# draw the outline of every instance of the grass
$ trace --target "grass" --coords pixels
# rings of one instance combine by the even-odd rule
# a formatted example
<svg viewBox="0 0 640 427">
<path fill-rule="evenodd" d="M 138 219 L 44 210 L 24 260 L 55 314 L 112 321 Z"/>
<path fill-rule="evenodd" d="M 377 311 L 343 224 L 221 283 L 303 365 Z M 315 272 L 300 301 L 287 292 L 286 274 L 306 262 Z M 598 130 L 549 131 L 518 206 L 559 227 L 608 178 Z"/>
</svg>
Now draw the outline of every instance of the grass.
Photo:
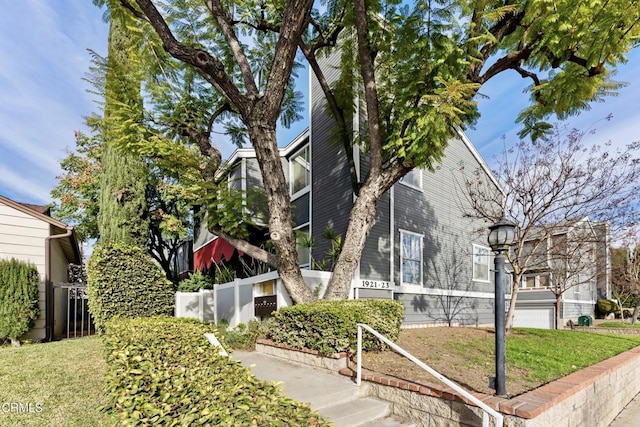
<svg viewBox="0 0 640 427">
<path fill-rule="evenodd" d="M 508 334 L 506 339 L 507 387 L 513 396 L 560 378 L 640 345 L 640 335 L 598 333 L 564 330 L 552 330 L 517 328 Z M 493 392 L 488 387 L 488 377 L 495 375 L 494 337 L 493 331 L 480 328 L 443 328 L 406 329 L 401 331 L 399 345 L 438 372 L 469 389 L 485 393 Z M 431 382 L 433 378 L 409 361 L 391 351 L 379 352 L 370 352 L 365 355 L 365 369 L 409 380 Z"/>
<path fill-rule="evenodd" d="M 97 407 L 106 404 L 103 385 L 105 370 L 102 345 L 98 336 L 80 339 L 41 344 L 30 344 L 18 348 L 6 347 L 0 348 L 0 378 L 2 378 L 0 390 L 0 426 L 76 426 L 81 427 L 103 425 L 107 422 L 105 415 L 97 411 Z M 17 410 L 27 411 L 17 414 Z M 15 405 L 22 405 L 21 409 Z"/>
<path fill-rule="evenodd" d="M 536 381 L 546 382 L 554 380 L 575 371 L 589 366 L 640 345 L 640 336 L 591 333 L 578 333 L 569 331 L 532 329 L 520 329 L 513 332 L 507 339 L 507 358 L 517 369 L 527 369 L 529 379 Z"/>
<path fill-rule="evenodd" d="M 635 322 L 637 323 L 631 325 L 630 320 L 626 320 L 624 324 L 620 321 L 614 322 L 604 322 L 598 325 L 599 327 L 604 328 L 627 328 L 631 329 L 640 328 L 640 322 Z"/>
</svg>

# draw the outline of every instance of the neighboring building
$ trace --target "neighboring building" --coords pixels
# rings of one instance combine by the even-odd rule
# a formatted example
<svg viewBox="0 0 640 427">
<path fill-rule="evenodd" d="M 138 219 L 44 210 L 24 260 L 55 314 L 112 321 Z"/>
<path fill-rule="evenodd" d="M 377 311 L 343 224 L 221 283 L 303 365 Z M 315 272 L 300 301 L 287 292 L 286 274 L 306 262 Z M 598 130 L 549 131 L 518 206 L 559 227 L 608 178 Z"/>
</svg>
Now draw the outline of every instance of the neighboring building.
<svg viewBox="0 0 640 427">
<path fill-rule="evenodd" d="M 74 229 L 51 217 L 47 206 L 41 206 L 19 203 L 0 195 L 0 259 L 15 259 L 35 264 L 40 274 L 39 300 L 40 314 L 35 326 L 24 338 L 40 341 L 46 341 L 61 337 L 66 327 L 67 301 L 65 292 L 54 292 L 53 285 L 57 283 L 68 282 L 68 264 L 82 264 L 82 259 Z"/>
<path fill-rule="evenodd" d="M 608 250 L 609 237 L 607 224 L 593 224 L 587 217 L 579 220 L 567 221 L 549 227 L 536 229 L 523 246 L 523 251 L 528 260 L 519 290 L 514 317 L 514 326 L 545 328 L 551 329 L 556 327 L 556 318 L 560 319 L 560 328 L 569 320 L 577 321 L 578 317 L 586 315 L 593 316 L 596 301 L 600 294 L 605 295 L 610 291 L 610 266 Z M 556 313 L 556 303 L 559 302 L 559 313 Z"/>
</svg>

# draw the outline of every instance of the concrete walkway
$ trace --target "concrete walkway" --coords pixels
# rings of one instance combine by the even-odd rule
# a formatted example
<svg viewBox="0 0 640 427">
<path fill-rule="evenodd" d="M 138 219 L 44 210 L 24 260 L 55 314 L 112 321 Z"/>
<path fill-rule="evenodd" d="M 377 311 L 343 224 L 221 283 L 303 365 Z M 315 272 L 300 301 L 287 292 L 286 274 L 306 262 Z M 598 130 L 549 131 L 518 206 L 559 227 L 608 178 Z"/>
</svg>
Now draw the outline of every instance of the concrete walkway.
<svg viewBox="0 0 640 427">
<path fill-rule="evenodd" d="M 640 425 L 640 393 L 630 402 L 627 405 L 618 415 L 612 422 L 608 427 L 631 427 Z"/>
<path fill-rule="evenodd" d="M 413 425 L 389 415 L 391 411 L 391 405 L 387 402 L 365 396 L 360 392 L 366 390 L 357 387 L 351 379 L 337 374 L 332 374 L 327 371 L 299 364 L 256 352 L 234 351 L 231 357 L 250 369 L 256 377 L 265 381 L 281 383 L 284 394 L 298 401 L 308 403 L 329 420 L 333 422 L 336 427 L 352 427 L 364 425 L 374 427 L 391 427 L 402 426 L 407 427 Z"/>
</svg>

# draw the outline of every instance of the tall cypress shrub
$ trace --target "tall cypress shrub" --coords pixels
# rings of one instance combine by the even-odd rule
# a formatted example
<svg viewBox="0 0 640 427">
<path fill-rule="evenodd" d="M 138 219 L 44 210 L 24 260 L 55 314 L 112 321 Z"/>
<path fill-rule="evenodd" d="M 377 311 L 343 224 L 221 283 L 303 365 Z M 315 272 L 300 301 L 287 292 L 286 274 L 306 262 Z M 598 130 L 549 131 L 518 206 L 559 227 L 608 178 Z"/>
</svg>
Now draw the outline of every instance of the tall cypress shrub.
<svg viewBox="0 0 640 427">
<path fill-rule="evenodd" d="M 145 249 L 149 235 L 145 193 L 148 173 L 144 160 L 133 154 L 126 152 L 123 148 L 135 144 L 144 137 L 136 126 L 129 126 L 130 123 L 141 123 L 143 114 L 143 107 L 140 92 L 141 81 L 138 70 L 139 62 L 137 51 L 138 36 L 127 29 L 127 19 L 132 19 L 127 14 L 111 16 L 109 33 L 107 67 L 105 86 L 104 133 L 104 150 L 102 160 L 103 171 L 100 182 L 99 216 L 98 223 L 101 243 L 117 242 L 136 245 Z"/>
<path fill-rule="evenodd" d="M 19 345 L 19 338 L 33 326 L 39 314 L 39 299 L 38 288 L 40 280 L 37 268 L 32 264 L 13 259 L 9 260 L 0 260 L 0 338 L 11 340 L 12 344 Z"/>
</svg>

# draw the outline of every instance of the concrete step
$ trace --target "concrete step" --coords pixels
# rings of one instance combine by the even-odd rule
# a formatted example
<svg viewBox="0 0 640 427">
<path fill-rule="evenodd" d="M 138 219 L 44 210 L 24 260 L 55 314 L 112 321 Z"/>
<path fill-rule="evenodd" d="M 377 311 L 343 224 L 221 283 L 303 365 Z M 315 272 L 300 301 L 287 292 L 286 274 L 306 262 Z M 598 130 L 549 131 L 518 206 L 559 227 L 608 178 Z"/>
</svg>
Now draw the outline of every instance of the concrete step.
<svg viewBox="0 0 640 427">
<path fill-rule="evenodd" d="M 379 418 L 370 422 L 365 425 L 368 427 L 418 427 L 415 423 L 410 422 L 400 418 L 393 415 L 391 415 L 384 418 Z"/>
<path fill-rule="evenodd" d="M 389 416 L 392 407 L 388 402 L 366 396 L 367 384 L 357 388 L 352 379 L 319 369 L 263 354 L 254 352 L 235 351 L 231 358 L 241 361 L 243 365 L 251 369 L 254 376 L 265 381 L 280 383 L 284 394 L 298 401 L 308 403 L 329 420 L 337 427 L 346 427 L 365 426 L 380 427 L 411 426 L 397 418 Z"/>
<path fill-rule="evenodd" d="M 319 409 L 320 413 L 325 416 L 334 423 L 335 427 L 342 427 L 369 426 L 374 421 L 388 416 L 392 406 L 387 402 L 382 401 L 378 399 L 368 397 L 364 397 L 349 401 L 338 403 L 331 406 Z"/>
</svg>

